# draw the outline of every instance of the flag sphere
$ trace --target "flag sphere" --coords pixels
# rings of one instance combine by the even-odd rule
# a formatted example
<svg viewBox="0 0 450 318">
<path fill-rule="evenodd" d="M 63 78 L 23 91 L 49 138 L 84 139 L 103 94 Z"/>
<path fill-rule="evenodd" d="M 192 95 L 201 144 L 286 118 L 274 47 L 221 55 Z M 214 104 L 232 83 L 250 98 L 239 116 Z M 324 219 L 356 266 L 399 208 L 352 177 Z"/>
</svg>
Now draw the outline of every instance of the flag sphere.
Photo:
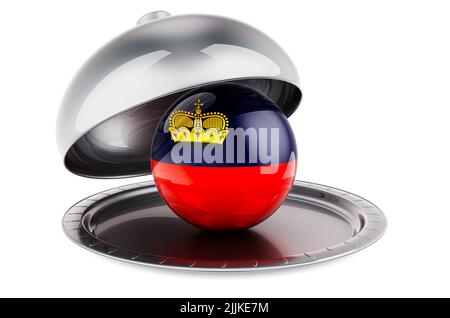
<svg viewBox="0 0 450 318">
<path fill-rule="evenodd" d="M 158 190 L 167 204 L 179 217 L 192 224 L 203 229 L 223 231 L 247 229 L 263 221 L 277 210 L 287 195 L 293 184 L 297 165 L 297 155 L 295 139 L 287 118 L 279 108 L 269 98 L 250 88 L 235 84 L 218 84 L 192 90 L 179 99 L 161 119 L 154 137 L 151 163 L 154 177 Z"/>
</svg>

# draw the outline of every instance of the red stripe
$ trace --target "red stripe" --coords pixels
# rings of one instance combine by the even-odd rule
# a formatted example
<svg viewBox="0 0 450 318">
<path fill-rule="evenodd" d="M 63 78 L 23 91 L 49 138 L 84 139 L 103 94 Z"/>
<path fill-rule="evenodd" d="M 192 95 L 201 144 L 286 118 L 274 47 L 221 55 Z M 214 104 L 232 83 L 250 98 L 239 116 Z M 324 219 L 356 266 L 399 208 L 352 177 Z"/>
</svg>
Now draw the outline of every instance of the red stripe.
<svg viewBox="0 0 450 318">
<path fill-rule="evenodd" d="M 159 162 L 154 160 L 151 165 L 156 184 L 162 196 L 168 205 L 181 217 L 191 223 L 203 228 L 218 230 L 228 230 L 248 228 L 264 220 L 277 210 L 288 193 L 295 177 L 297 162 L 293 161 L 271 166 L 273 168 L 272 173 L 267 173 L 267 166 L 237 167 L 204 167 L 181 165 Z"/>
</svg>

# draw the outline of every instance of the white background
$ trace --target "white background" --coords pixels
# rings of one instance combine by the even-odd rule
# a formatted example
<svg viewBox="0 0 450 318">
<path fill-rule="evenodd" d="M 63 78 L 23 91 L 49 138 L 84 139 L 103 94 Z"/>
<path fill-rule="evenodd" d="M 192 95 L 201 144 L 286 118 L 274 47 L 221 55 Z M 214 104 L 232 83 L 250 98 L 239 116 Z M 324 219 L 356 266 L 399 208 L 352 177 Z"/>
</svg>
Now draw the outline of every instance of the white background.
<svg viewBox="0 0 450 318">
<path fill-rule="evenodd" d="M 0 77 L 1 195 L 0 218 L 0 296 L 224 296 L 266 297 L 281 296 L 450 296 L 450 230 L 449 178 L 450 94 L 450 3 L 445 1 L 193 1 L 16 1 L 0 2 Z M 304 96 L 301 106 L 290 120 L 296 134 L 299 151 L 299 169 L 297 178 L 345 189 L 367 198 L 382 208 L 390 223 L 384 237 L 368 249 L 338 260 L 302 268 L 252 273 L 202 273 L 148 268 L 107 259 L 84 250 L 68 240 L 61 229 L 61 219 L 67 208 L 82 198 L 115 186 L 147 180 L 152 177 L 124 180 L 92 180 L 73 175 L 64 168 L 55 143 L 55 120 L 61 98 L 72 77 L 83 62 L 101 45 L 134 25 L 141 15 L 156 10 L 166 10 L 173 14 L 204 13 L 224 15 L 248 22 L 274 38 L 289 54 L 298 67 Z"/>
</svg>

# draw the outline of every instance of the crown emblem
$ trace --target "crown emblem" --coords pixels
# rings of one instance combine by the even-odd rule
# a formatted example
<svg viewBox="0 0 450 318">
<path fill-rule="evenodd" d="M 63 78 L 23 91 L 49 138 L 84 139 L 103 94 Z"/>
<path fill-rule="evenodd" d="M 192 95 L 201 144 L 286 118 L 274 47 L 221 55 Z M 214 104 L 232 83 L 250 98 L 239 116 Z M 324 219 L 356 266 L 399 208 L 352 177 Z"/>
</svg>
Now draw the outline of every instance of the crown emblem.
<svg viewBox="0 0 450 318">
<path fill-rule="evenodd" d="M 196 107 L 194 112 L 179 110 L 172 112 L 169 117 L 169 129 L 173 142 L 179 142 L 183 141 L 188 142 L 197 142 L 222 144 L 228 133 L 228 118 L 223 113 L 217 112 L 212 112 L 202 113 L 203 102 L 199 99 L 193 104 Z"/>
</svg>

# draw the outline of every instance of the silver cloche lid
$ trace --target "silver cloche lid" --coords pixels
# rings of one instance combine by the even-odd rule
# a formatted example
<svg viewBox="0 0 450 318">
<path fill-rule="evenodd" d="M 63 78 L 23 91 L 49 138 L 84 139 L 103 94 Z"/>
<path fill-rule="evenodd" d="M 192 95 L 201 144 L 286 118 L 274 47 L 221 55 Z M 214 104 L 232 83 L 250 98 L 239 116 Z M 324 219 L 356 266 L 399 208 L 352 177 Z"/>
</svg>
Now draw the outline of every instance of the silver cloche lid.
<svg viewBox="0 0 450 318">
<path fill-rule="evenodd" d="M 295 66 L 283 49 L 270 38 L 258 30 L 244 23 L 224 17 L 205 15 L 190 15 L 170 16 L 167 12 L 160 11 L 145 15 L 138 22 L 137 26 L 112 40 L 95 53 L 79 70 L 66 92 L 59 111 L 57 126 L 57 142 L 66 167 L 73 173 L 87 177 L 104 178 L 115 178 L 137 176 L 151 173 L 150 158 L 153 133 L 160 119 L 175 100 L 192 88 L 212 83 L 223 82 L 239 83 L 256 89 L 271 98 L 289 117 L 299 105 L 301 98 L 298 75 Z"/>
</svg>

